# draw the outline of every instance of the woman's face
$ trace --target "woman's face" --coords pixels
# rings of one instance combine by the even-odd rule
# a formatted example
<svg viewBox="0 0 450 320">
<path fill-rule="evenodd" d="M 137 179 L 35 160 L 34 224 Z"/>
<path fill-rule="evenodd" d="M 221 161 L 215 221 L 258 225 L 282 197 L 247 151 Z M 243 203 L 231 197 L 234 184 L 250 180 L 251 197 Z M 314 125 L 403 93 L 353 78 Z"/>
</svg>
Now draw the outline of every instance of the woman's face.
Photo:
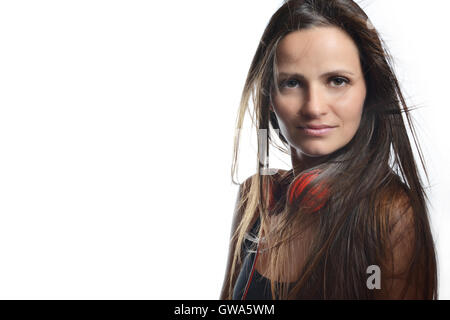
<svg viewBox="0 0 450 320">
<path fill-rule="evenodd" d="M 291 146 L 294 158 L 298 161 L 306 160 L 310 157 L 318 157 L 330 154 L 346 145 L 354 136 L 359 126 L 366 94 L 366 87 L 360 64 L 357 48 L 352 39 L 343 31 L 334 27 L 318 27 L 311 29 L 298 31 L 290 33 L 281 40 L 277 49 L 277 64 L 279 75 L 278 87 L 279 93 L 274 92 L 273 99 L 274 104 L 270 107 L 276 114 L 281 132 Z M 325 129 L 314 129 L 327 126 Z"/>
</svg>

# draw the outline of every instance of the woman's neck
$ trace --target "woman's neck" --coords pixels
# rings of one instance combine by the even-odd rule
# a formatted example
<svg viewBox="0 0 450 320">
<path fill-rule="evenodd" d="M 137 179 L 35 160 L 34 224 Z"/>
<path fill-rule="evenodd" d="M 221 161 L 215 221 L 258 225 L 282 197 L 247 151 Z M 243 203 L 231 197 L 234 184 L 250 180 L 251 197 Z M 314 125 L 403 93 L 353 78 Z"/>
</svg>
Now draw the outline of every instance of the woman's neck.
<svg viewBox="0 0 450 320">
<path fill-rule="evenodd" d="M 302 172 L 308 169 L 318 165 L 327 161 L 329 157 L 329 155 L 315 157 L 311 157 L 304 154 L 292 147 L 291 148 L 291 158 L 294 176 L 298 175 Z"/>
</svg>

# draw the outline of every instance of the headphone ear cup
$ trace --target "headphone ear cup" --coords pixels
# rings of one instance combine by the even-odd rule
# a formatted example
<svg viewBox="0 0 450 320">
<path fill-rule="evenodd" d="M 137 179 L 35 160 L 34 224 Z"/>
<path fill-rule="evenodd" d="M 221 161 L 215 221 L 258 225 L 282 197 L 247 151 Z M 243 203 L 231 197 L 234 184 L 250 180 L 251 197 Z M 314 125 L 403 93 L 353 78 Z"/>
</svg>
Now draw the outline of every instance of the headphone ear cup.
<svg viewBox="0 0 450 320">
<path fill-rule="evenodd" d="M 327 200 L 328 196 L 328 189 L 323 183 L 319 183 L 319 184 L 311 189 L 304 197 L 302 203 L 308 207 L 313 208 L 311 212 L 315 212 L 322 208 L 325 204 Z M 296 178 L 292 183 L 292 187 L 290 189 L 289 196 L 288 200 L 291 205 L 302 193 L 307 186 L 319 175 L 320 171 L 319 169 L 315 169 L 305 173 Z"/>
</svg>

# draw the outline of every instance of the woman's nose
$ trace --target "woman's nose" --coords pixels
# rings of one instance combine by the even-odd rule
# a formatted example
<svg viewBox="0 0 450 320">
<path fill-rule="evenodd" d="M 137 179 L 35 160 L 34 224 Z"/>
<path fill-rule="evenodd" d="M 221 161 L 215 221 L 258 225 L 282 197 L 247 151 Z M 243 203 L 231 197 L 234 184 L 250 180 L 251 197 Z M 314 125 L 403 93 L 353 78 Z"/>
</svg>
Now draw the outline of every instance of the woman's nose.
<svg viewBox="0 0 450 320">
<path fill-rule="evenodd" d="M 301 108 L 300 113 L 305 116 L 310 117 L 316 117 L 321 116 L 327 113 L 327 107 L 325 99 L 324 94 L 321 89 L 318 85 L 311 84 L 307 87 L 307 91 L 305 96 L 306 98 Z"/>
</svg>

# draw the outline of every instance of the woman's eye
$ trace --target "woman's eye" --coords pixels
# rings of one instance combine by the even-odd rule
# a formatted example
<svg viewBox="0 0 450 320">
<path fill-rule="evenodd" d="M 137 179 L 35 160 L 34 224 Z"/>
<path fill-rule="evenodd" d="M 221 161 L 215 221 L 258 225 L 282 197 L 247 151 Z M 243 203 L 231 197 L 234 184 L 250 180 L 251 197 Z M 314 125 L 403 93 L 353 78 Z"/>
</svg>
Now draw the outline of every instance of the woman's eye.
<svg viewBox="0 0 450 320">
<path fill-rule="evenodd" d="M 291 79 L 287 80 L 281 82 L 281 87 L 295 88 L 296 84 L 301 84 L 295 79 Z"/>
<path fill-rule="evenodd" d="M 335 84 L 335 87 L 342 87 L 346 84 L 350 82 L 346 79 L 341 77 L 336 77 L 332 79 L 332 83 Z"/>
</svg>

